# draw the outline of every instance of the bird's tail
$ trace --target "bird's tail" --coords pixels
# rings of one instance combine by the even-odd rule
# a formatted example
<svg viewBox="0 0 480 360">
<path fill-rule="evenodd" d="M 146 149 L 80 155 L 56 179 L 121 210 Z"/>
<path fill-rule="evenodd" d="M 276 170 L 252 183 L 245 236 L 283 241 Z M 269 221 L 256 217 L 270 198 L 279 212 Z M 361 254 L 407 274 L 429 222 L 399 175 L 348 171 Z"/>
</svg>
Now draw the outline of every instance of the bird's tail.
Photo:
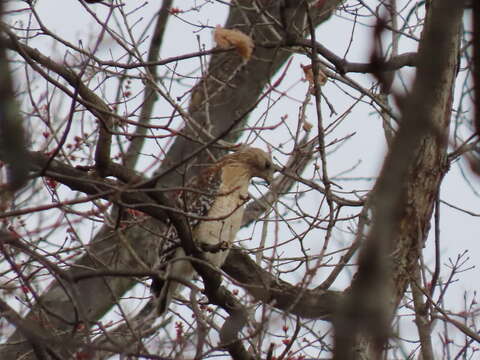
<svg viewBox="0 0 480 360">
<path fill-rule="evenodd" d="M 163 279 L 156 278 L 152 281 L 151 288 L 155 298 L 156 308 L 158 316 L 162 315 L 167 311 L 172 299 L 183 287 L 181 282 L 186 281 L 190 281 L 194 275 L 194 269 L 188 260 L 180 260 L 178 259 L 185 256 L 183 249 L 179 248 L 174 257 L 167 266 L 166 272 L 162 274 Z"/>
<path fill-rule="evenodd" d="M 157 315 L 160 316 L 164 314 L 167 310 L 174 295 L 177 291 L 180 286 L 178 282 L 173 281 L 169 280 L 164 280 L 162 283 L 160 290 L 156 295 L 156 300 L 155 298 Z"/>
</svg>

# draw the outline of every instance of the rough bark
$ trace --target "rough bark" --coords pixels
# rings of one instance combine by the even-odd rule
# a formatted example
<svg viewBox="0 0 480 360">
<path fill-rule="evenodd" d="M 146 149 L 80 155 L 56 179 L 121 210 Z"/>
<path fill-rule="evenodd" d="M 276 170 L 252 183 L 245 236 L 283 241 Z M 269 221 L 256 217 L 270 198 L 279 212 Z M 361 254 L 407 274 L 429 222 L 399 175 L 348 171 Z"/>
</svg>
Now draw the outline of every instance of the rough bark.
<svg viewBox="0 0 480 360">
<path fill-rule="evenodd" d="M 228 141 L 235 141 L 239 134 L 231 136 L 227 130 L 244 124 L 262 92 L 278 69 L 284 64 L 290 53 L 280 48 L 264 48 L 258 47 L 255 51 L 253 59 L 244 66 L 235 54 L 223 53 L 213 55 L 210 63 L 207 77 L 194 88 L 189 111 L 190 118 L 196 123 L 187 123 L 184 132 L 187 137 L 178 136 L 157 173 L 166 175 L 160 177 L 158 183 L 163 186 L 180 184 L 180 177 L 178 171 L 167 171 L 174 165 L 182 163 L 187 156 L 201 147 L 202 143 L 210 141 L 211 137 L 198 134 L 199 128 L 208 129 L 212 137 L 220 137 L 224 132 Z M 60 282 L 54 281 L 47 291 L 42 295 L 38 304 L 26 317 L 26 322 L 41 320 L 40 325 L 56 346 L 56 351 L 64 358 L 70 358 L 78 349 L 80 344 L 77 340 L 83 336 L 76 331 L 80 318 L 90 324 L 101 318 L 136 281 L 134 278 L 122 277 L 91 278 L 76 285 L 76 290 L 82 297 L 82 309 L 78 309 Z M 161 230 L 162 225 L 153 220 L 148 220 L 141 225 L 120 231 L 104 225 L 89 245 L 87 253 L 73 265 L 69 271 L 73 276 L 79 268 L 119 270 L 127 268 L 133 271 L 144 269 L 141 262 L 152 265 L 152 243 L 156 240 L 155 233 Z M 254 25 L 263 21 L 257 10 L 252 9 L 250 1 L 238 1 L 239 7 L 232 6 L 225 27 L 241 29 L 248 33 L 253 32 L 252 36 L 259 41 L 279 41 L 268 27 Z M 9 343 L 2 346 L 0 352 L 2 359 L 32 358 L 32 344 L 26 341 L 23 332 L 19 328 L 9 339 Z M 316 23 L 326 20 L 341 0 L 328 0 L 323 7 L 321 14 L 316 14 Z M 280 2 L 260 1 L 278 19 L 284 5 Z M 213 160 L 205 150 L 195 161 L 205 164 Z M 298 18 L 304 17 L 304 12 L 300 11 L 295 13 Z M 219 86 L 218 79 L 222 80 L 227 86 Z M 189 140 L 190 135 L 201 142 L 195 142 Z M 212 154 L 219 155 L 221 150 L 213 150 Z M 209 96 L 205 96 L 204 89 L 208 89 Z M 277 33 L 283 34 L 280 28 Z M 208 102 L 208 108 L 204 105 Z"/>
<path fill-rule="evenodd" d="M 336 342 L 335 359 L 355 359 L 360 358 L 379 359 L 390 334 L 390 322 L 412 276 L 429 230 L 429 224 L 441 180 L 447 169 L 446 154 L 454 82 L 456 75 L 458 51 L 463 8 L 463 1 L 439 0 L 432 2 L 419 48 L 417 76 L 411 93 L 403 104 L 400 127 L 388 154 L 371 198 L 374 224 L 359 257 L 359 270 L 344 303 L 335 318 Z"/>
<path fill-rule="evenodd" d="M 461 20 L 461 2 L 439 0 L 433 3 L 421 42 L 419 55 L 407 54 L 387 64 L 383 70 L 408 65 L 419 65 L 417 77 L 411 96 L 403 102 L 402 121 L 372 196 L 366 205 L 372 209 L 374 223 L 360 256 L 359 271 L 346 295 L 321 288 L 314 290 L 292 286 L 259 267 L 241 249 L 232 251 L 223 269 L 247 290 L 253 298 L 300 317 L 333 320 L 336 328 L 335 359 L 378 358 L 389 336 L 390 320 L 408 285 L 429 229 L 429 222 L 440 182 L 448 167 L 445 155 L 457 56 L 459 24 Z M 151 268 L 158 235 L 162 233 L 162 220 L 166 215 L 154 200 L 143 192 L 124 192 L 130 185 L 100 178 L 33 154 L 31 167 L 58 180 L 78 191 L 107 198 L 115 194 L 113 200 L 118 205 L 139 207 L 150 217 L 121 231 L 115 223 L 103 226 L 93 239 L 84 255 L 54 281 L 25 319 L 16 318 L 8 305 L 0 302 L 1 309 L 18 329 L 0 350 L 3 359 L 30 358 L 69 358 L 83 346 L 87 352 L 94 349 L 80 325 L 87 324 L 86 330 L 115 305 L 120 297 L 136 283 L 134 276 L 96 276 L 70 284 L 70 280 L 84 274 L 85 270 L 111 272 L 128 270 L 137 276 Z M 284 64 L 290 54 L 281 46 L 288 44 L 311 46 L 321 55 L 335 65 L 339 72 L 355 71 L 364 72 L 375 71 L 376 64 L 353 64 L 328 53 L 320 44 L 312 46 L 312 41 L 300 38 L 294 26 L 305 18 L 305 13 L 296 1 L 243 1 L 232 7 L 225 27 L 241 29 L 252 36 L 258 44 L 252 59 L 245 65 L 237 55 L 226 52 L 217 52 L 213 55 L 205 78 L 193 88 L 191 104 L 184 117 L 185 125 L 182 135 L 177 137 L 157 172 L 155 186 L 166 187 L 181 184 L 183 172 L 193 173 L 192 163 L 196 162 L 206 164 L 222 154 L 222 149 L 206 145 L 217 139 L 237 141 L 239 134 L 230 130 L 243 126 L 277 70 Z M 341 0 L 322 1 L 321 15 L 312 12 L 317 24 L 326 19 Z M 256 26 L 265 22 L 262 13 L 251 4 L 262 5 L 285 26 Z M 250 223 L 267 209 L 264 205 L 250 204 L 250 216 L 244 220 Z M 147 123 L 153 104 L 153 86 L 149 88 L 143 118 Z M 234 341 L 243 324 L 241 319 L 223 336 Z M 128 167 L 133 167 L 136 153 L 141 146 L 140 139 L 129 151 Z M 242 347 L 233 346 L 229 353 L 238 358 L 249 356 Z M 108 112 L 90 100 L 90 104 L 97 105 L 99 118 Z M 89 89 L 85 88 L 77 94 L 84 100 Z M 121 209 L 112 214 L 113 218 L 123 216 Z M 114 168 L 116 175 L 120 180 L 122 169 Z M 278 182 L 281 188 L 290 186 Z"/>
</svg>

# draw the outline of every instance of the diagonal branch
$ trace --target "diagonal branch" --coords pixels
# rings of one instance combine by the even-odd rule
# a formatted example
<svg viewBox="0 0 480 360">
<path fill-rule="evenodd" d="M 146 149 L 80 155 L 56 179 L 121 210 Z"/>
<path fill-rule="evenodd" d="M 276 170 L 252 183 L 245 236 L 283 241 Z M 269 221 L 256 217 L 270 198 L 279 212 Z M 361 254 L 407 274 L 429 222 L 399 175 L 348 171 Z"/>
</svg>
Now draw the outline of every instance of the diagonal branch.
<svg viewBox="0 0 480 360">
<path fill-rule="evenodd" d="M 40 65 L 62 77 L 67 83 L 75 89 L 75 94 L 70 95 L 75 98 L 76 92 L 82 98 L 81 102 L 93 115 L 99 119 L 99 136 L 95 153 L 96 166 L 100 174 L 105 173 L 110 161 L 110 154 L 112 142 L 111 136 L 112 124 L 112 119 L 110 115 L 110 108 L 104 101 L 85 85 L 80 77 L 75 72 L 63 65 L 56 62 L 42 54 L 39 51 L 21 43 L 14 33 L 4 24 L 0 24 L 0 30 L 7 34 L 8 38 L 1 39 L 8 48 L 15 51 L 21 56 L 39 73 L 43 73 L 42 69 L 37 66 Z M 45 73 L 43 77 L 50 78 Z"/>
<path fill-rule="evenodd" d="M 147 127 L 142 125 L 149 125 L 153 108 L 158 98 L 155 88 L 153 84 L 157 82 L 158 72 L 159 66 L 146 66 L 147 75 L 150 81 L 146 82 L 144 93 L 144 100 L 139 119 L 139 125 L 135 131 L 136 136 L 132 140 L 124 157 L 124 165 L 128 168 L 133 168 L 138 158 L 140 152 L 145 140 L 144 136 L 147 131 Z M 147 58 L 147 63 L 154 63 L 158 61 L 160 51 L 166 29 L 170 9 L 174 0 L 167 0 L 162 3 L 153 32 L 152 39 Z"/>
<path fill-rule="evenodd" d="M 263 49 L 259 47 L 248 64 L 243 64 L 236 55 L 229 52 L 213 53 L 207 75 L 193 90 L 189 114 L 200 127 L 208 128 L 213 137 L 220 135 L 231 127 L 242 127 L 247 120 L 245 116 L 237 125 L 235 121 L 243 114 L 248 114 L 248 110 L 255 104 L 275 72 L 284 64 L 290 53 L 281 49 Z M 105 225 L 90 243 L 84 256 L 77 260 L 70 270 L 74 274 L 84 267 L 117 270 L 128 268 L 132 270 L 142 270 L 142 266 L 124 246 L 115 229 Z M 89 279 L 78 283 L 90 321 L 96 321 L 117 303 L 119 297 L 135 284 L 135 279 L 122 277 L 109 277 Z M 159 237 L 154 235 L 162 232 L 162 225 L 153 219 L 144 221 L 140 226 L 133 226 L 121 231 L 142 262 L 152 265 L 154 255 L 151 249 L 156 247 Z M 274 40 L 268 27 L 255 24 L 263 24 L 264 20 L 257 10 L 250 7 L 240 7 L 246 4 L 240 0 L 239 5 L 231 6 L 226 28 L 253 29 L 252 37 L 261 42 Z M 172 164 L 181 164 L 185 157 L 201 147 L 205 139 L 197 138 L 195 142 L 195 132 L 188 125 L 184 131 L 187 136 L 178 136 L 167 154 L 158 174 L 170 168 Z M 41 298 L 64 319 L 69 319 L 72 312 L 72 304 L 63 294 L 57 283 L 53 283 Z M 104 191 L 118 191 L 117 183 L 111 183 L 106 180 L 88 178 L 88 182 L 79 181 L 89 174 L 68 169 L 72 176 L 67 180 L 86 190 L 95 190 L 97 186 Z M 120 200 L 130 206 L 139 206 L 138 200 L 148 199 L 147 203 L 139 204 L 156 219 L 166 216 L 164 211 L 147 196 L 138 191 L 134 196 L 125 191 L 119 193 Z M 96 99 L 87 97 L 86 88 L 79 88 L 80 102 L 96 115 L 102 123 L 107 124 L 111 117 L 108 107 L 103 103 L 95 103 Z M 2 347 L 1 352 L 3 358 L 12 359 L 29 351 L 29 345 L 22 342 L 23 337 L 21 333 L 17 332 L 9 338 L 9 342 L 17 342 L 16 345 Z M 58 65 L 51 62 L 40 54 L 21 45 L 12 43 L 10 38 L 9 43 L 17 52 L 24 48 L 26 61 L 41 63 L 45 67 Z M 46 317 L 46 332 L 53 328 L 60 333 L 71 334 L 72 328 L 69 324 Z M 315 22 L 319 23 L 326 20 L 341 0 L 327 0 L 328 6 L 315 15 Z M 177 186 L 183 182 L 179 172 L 173 171 L 161 179 L 162 187 Z M 278 17 L 282 2 L 269 2 L 263 9 L 274 17 Z M 68 83 L 77 84 L 74 74 L 63 67 L 50 70 L 66 77 Z M 203 151 L 195 162 L 207 164 L 213 159 L 208 152 Z M 228 134 L 228 141 L 235 142 L 241 134 L 235 131 Z M 38 309 L 34 308 L 26 319 L 32 322 Z M 214 149 L 210 152 L 215 156 L 221 155 L 222 149 Z M 204 104 L 205 98 L 209 101 L 207 114 Z M 57 166 L 54 161 L 48 170 L 53 175 L 52 166 Z M 78 348 L 72 345 L 68 351 L 73 352 Z"/>
</svg>

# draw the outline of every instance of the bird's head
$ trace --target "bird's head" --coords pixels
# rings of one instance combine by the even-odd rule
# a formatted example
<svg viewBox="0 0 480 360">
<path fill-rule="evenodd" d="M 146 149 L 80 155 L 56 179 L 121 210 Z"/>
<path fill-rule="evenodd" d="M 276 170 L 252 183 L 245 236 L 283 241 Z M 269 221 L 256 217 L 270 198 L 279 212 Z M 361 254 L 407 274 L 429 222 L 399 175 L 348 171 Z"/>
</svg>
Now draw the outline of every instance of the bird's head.
<svg viewBox="0 0 480 360">
<path fill-rule="evenodd" d="M 268 184 L 272 183 L 274 172 L 279 169 L 273 164 L 270 154 L 260 149 L 246 146 L 242 146 L 239 150 L 232 154 L 226 155 L 222 161 L 226 165 L 241 166 L 246 169 L 248 169 L 250 177 L 258 177 L 264 179 Z"/>
</svg>

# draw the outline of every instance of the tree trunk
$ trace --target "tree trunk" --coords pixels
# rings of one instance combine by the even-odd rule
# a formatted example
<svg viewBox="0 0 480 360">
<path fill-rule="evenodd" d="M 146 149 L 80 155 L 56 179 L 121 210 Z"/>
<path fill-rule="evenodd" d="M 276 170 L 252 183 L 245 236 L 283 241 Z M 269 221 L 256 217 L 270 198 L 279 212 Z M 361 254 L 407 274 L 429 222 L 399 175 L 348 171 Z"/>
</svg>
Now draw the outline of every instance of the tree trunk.
<svg viewBox="0 0 480 360">
<path fill-rule="evenodd" d="M 411 94 L 402 102 L 402 117 L 398 131 L 388 154 L 370 201 L 374 222 L 359 258 L 359 269 L 346 298 L 334 321 L 336 333 L 335 359 L 380 359 L 389 337 L 391 329 L 390 323 L 410 281 L 412 281 L 420 254 L 428 234 L 432 213 L 442 177 L 448 169 L 446 155 L 454 82 L 456 77 L 461 24 L 463 11 L 463 1 L 439 0 L 432 2 L 420 44 L 417 74 Z"/>
<path fill-rule="evenodd" d="M 256 47 L 254 57 L 245 66 L 236 54 L 224 53 L 212 55 L 207 76 L 194 88 L 188 113 L 197 125 L 187 123 L 183 131 L 185 135 L 207 142 L 212 138 L 199 137 L 198 128 L 208 129 L 213 137 L 220 137 L 229 133 L 229 129 L 242 126 L 255 106 L 256 102 L 272 77 L 285 62 L 291 53 L 279 48 L 261 47 L 264 42 L 286 42 L 281 38 L 276 38 L 277 33 L 284 36 L 281 28 L 274 31 L 269 27 L 251 25 L 264 21 L 263 15 L 251 7 L 251 1 L 237 1 L 243 8 L 232 6 L 225 27 L 241 29 L 247 33 L 253 29 L 253 36 L 260 45 Z M 88 323 L 95 323 L 118 302 L 119 298 L 137 283 L 132 277 L 103 277 L 83 280 L 75 285 L 76 293 L 81 294 L 82 304 L 75 303 L 61 281 L 54 281 L 46 292 L 42 295 L 34 309 L 26 316 L 25 323 L 39 322 L 42 327 L 41 334 L 51 338 L 49 343 L 63 358 L 69 358 L 79 349 L 81 336 L 75 328 L 80 318 L 85 318 Z M 157 248 L 155 233 L 161 233 L 163 224 L 153 219 L 125 231 L 114 230 L 105 225 L 92 240 L 89 251 L 68 270 L 68 275 L 73 277 L 86 269 L 99 269 L 139 271 L 145 270 L 144 263 L 150 266 L 154 263 L 155 252 L 150 250 Z M 199 143 L 191 141 L 186 137 L 177 136 L 157 173 L 162 174 L 172 166 L 181 162 L 200 147 Z M 9 339 L 9 344 L 0 347 L 0 355 L 2 359 L 32 358 L 32 344 L 24 341 L 25 335 L 19 326 Z M 311 10 L 317 24 L 328 19 L 332 12 L 343 0 L 329 0 L 323 5 L 321 14 L 314 9 Z M 172 171 L 161 177 L 157 184 L 161 186 L 179 185 L 181 178 L 176 171 Z M 281 2 L 260 1 L 261 5 L 268 7 L 270 13 L 279 18 L 285 4 Z M 205 164 L 213 161 L 204 150 L 200 155 L 195 158 L 195 162 Z M 292 23 L 306 17 L 303 4 L 291 19 Z M 223 136 L 226 140 L 235 141 L 240 134 L 234 131 L 235 135 Z M 213 149 L 213 154 L 219 156 L 221 151 Z M 219 86 L 219 80 L 228 86 Z M 209 95 L 205 97 L 205 88 Z M 144 262 L 139 264 L 138 258 Z M 136 256 L 130 250 L 134 249 Z"/>
</svg>

